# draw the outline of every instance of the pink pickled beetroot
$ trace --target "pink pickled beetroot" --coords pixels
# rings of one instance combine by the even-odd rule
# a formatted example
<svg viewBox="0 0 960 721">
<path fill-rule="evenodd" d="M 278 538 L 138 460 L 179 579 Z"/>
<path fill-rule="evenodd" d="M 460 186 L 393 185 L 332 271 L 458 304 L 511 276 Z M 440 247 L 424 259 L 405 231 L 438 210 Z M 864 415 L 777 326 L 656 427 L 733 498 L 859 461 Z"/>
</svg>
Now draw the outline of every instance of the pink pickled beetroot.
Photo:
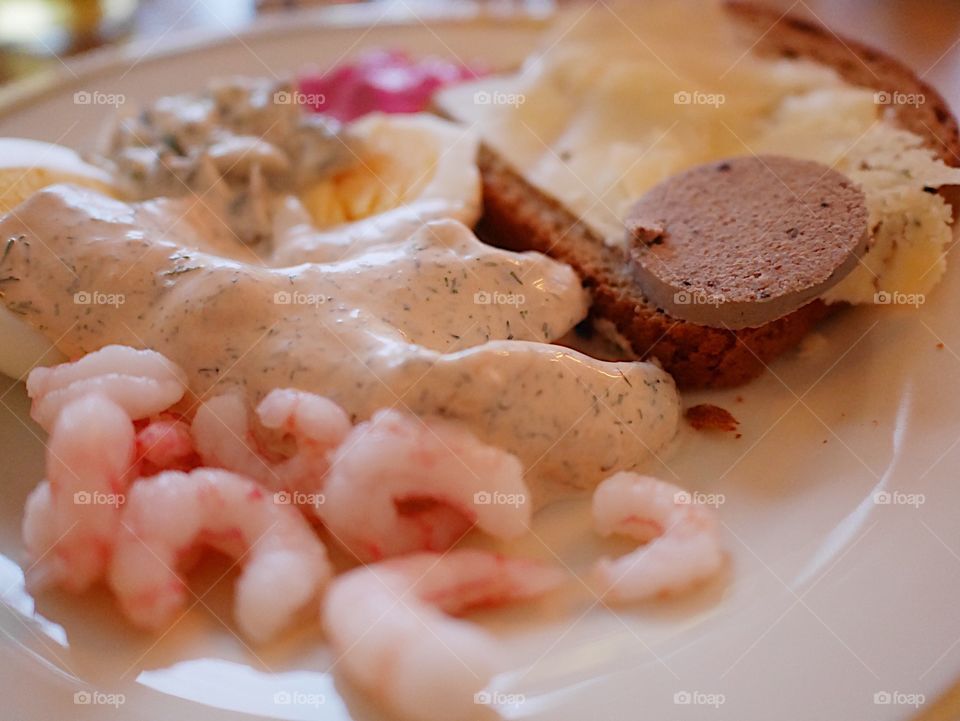
<svg viewBox="0 0 960 721">
<path fill-rule="evenodd" d="M 303 94 L 317 100 L 310 108 L 343 121 L 349 121 L 375 111 L 391 113 L 414 113 L 427 109 L 434 93 L 440 88 L 480 76 L 485 72 L 439 58 L 414 59 L 401 51 L 381 51 L 367 52 L 353 61 L 338 66 L 324 73 L 309 74 L 299 79 L 299 88 Z"/>
</svg>

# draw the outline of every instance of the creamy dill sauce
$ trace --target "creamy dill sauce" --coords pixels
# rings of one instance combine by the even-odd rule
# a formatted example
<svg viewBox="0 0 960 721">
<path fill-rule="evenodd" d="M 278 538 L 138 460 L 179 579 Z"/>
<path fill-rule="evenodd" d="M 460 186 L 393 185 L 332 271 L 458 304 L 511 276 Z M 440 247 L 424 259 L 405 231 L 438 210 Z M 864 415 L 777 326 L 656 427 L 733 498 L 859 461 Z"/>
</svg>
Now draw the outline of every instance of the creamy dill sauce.
<svg viewBox="0 0 960 721">
<path fill-rule="evenodd" d="M 324 237 L 334 241 L 324 261 L 274 267 L 272 258 L 252 256 L 247 248 L 229 250 L 229 238 L 209 231 L 207 211 L 188 210 L 190 198 L 127 204 L 78 187 L 59 185 L 41 191 L 0 222 L 0 287 L 5 305 L 48 337 L 73 358 L 113 342 L 156 349 L 183 367 L 197 396 L 210 396 L 239 386 L 254 402 L 275 387 L 293 387 L 328 395 L 359 419 L 386 405 L 463 420 L 483 439 L 520 455 L 534 482 L 539 502 L 567 488 L 587 488 L 615 469 L 633 468 L 673 436 L 678 418 L 678 396 L 670 376 L 648 363 L 606 363 L 548 343 L 564 334 L 587 313 L 587 299 L 572 269 L 538 254 L 509 253 L 480 243 L 466 226 L 451 220 L 431 222 L 407 233 L 413 221 L 393 225 L 394 234 L 358 233 L 367 240 L 345 248 L 335 243 L 336 234 L 298 230 L 298 241 L 317 258 L 324 256 Z M 288 239 L 278 238 L 285 259 L 292 253 Z M 79 292 L 92 302 L 75 302 Z"/>
</svg>

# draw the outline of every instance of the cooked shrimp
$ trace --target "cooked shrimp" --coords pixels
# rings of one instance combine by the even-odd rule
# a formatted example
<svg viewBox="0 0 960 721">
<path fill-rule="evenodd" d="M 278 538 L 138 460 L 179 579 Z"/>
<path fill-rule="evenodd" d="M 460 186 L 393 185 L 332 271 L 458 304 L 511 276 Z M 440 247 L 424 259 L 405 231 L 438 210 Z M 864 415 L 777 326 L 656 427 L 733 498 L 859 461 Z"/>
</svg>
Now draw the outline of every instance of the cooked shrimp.
<svg viewBox="0 0 960 721">
<path fill-rule="evenodd" d="M 444 554 L 420 553 L 355 569 L 333 580 L 322 606 L 323 624 L 346 677 L 398 715 L 423 721 L 458 720 L 474 716 L 475 698 L 501 666 L 500 653 L 495 641 L 484 629 L 444 614 L 460 614 L 473 608 L 538 597 L 562 584 L 563 573 L 533 561 L 505 558 L 477 550 L 457 550 Z"/>
<path fill-rule="evenodd" d="M 108 398 L 95 394 L 80 398 L 64 405 L 50 435 L 46 462 L 48 482 L 37 488 L 28 500 L 23 527 L 25 543 L 32 566 L 28 569 L 27 580 L 33 590 L 58 584 L 71 591 L 82 591 L 102 576 L 106 569 L 119 526 L 120 507 L 134 471 L 135 459 L 134 425 L 124 410 Z"/>
<path fill-rule="evenodd" d="M 331 400 L 315 394 L 292 389 L 277 389 L 270 392 L 257 406 L 257 414 L 264 428 L 279 430 L 293 438 L 296 443 L 296 454 L 275 465 L 273 471 L 282 490 L 309 493 L 320 493 L 329 467 L 328 454 L 343 442 L 352 427 L 349 417 L 343 409 Z"/>
<path fill-rule="evenodd" d="M 293 389 L 276 389 L 268 394 L 257 407 L 257 415 L 263 428 L 280 432 L 294 441 L 296 448 L 294 453 L 278 461 L 268 459 L 254 433 L 244 401 L 239 395 L 232 394 L 216 397 L 204 403 L 195 415 L 192 430 L 197 447 L 205 463 L 248 475 L 274 490 L 292 492 L 295 499 L 310 495 L 319 500 L 329 464 L 328 455 L 346 436 L 351 428 L 350 418 L 337 404 L 321 396 Z"/>
<path fill-rule="evenodd" d="M 186 601 L 187 588 L 175 569 L 181 557 L 198 545 L 208 545 L 237 559 L 244 566 L 236 587 L 235 616 L 242 633 L 257 642 L 267 640 L 289 622 L 294 613 L 314 598 L 331 573 L 325 549 L 301 514 L 291 507 L 274 503 L 273 496 L 252 480 L 227 471 L 203 468 L 187 473 L 171 471 L 134 483 L 123 511 L 122 524 L 108 576 L 109 582 L 127 616 L 138 625 L 155 630 L 172 623 Z"/>
<path fill-rule="evenodd" d="M 191 470 L 199 465 L 199 457 L 194 447 L 189 425 L 177 418 L 160 416 L 152 419 L 136 433 L 137 458 L 139 465 L 139 475 L 144 476 L 153 475 L 164 470 Z"/>
<path fill-rule="evenodd" d="M 357 425 L 331 457 L 331 469 L 324 488 L 324 503 L 316 509 L 332 535 L 363 560 L 379 559 L 416 550 L 442 550 L 451 546 L 472 524 L 493 537 L 506 539 L 518 537 L 528 530 L 531 513 L 530 498 L 519 459 L 507 452 L 482 443 L 461 425 L 439 418 L 422 419 L 392 410 L 377 411 L 371 420 Z"/>
<path fill-rule="evenodd" d="M 682 591 L 717 574 L 723 563 L 718 520 L 713 512 L 705 506 L 682 502 L 690 496 L 678 487 L 655 478 L 622 471 L 603 481 L 594 492 L 592 508 L 595 527 L 601 535 L 626 534 L 646 544 L 635 551 L 614 560 L 601 558 L 596 567 L 596 575 L 602 592 L 608 601 L 626 602 Z"/>
<path fill-rule="evenodd" d="M 269 462 L 259 453 L 259 444 L 253 434 L 245 401 L 239 394 L 231 393 L 214 397 L 203 402 L 197 410 L 191 425 L 191 432 L 195 446 L 204 465 L 226 469 L 255 479 L 271 487 L 275 484 Z"/>
<path fill-rule="evenodd" d="M 93 392 L 106 396 L 122 408 L 134 420 L 148 417 L 162 412 L 178 401 L 186 390 L 186 375 L 179 367 L 159 353 L 149 350 L 137 350 L 126 346 L 110 345 L 88 354 L 76 361 L 51 367 L 34 369 L 27 378 L 27 391 L 33 402 L 30 416 L 49 432 L 63 407 L 70 401 Z"/>
<path fill-rule="evenodd" d="M 58 532 L 49 481 L 43 481 L 32 490 L 26 501 L 22 526 L 22 533 L 29 563 L 25 574 L 28 587 L 35 591 L 56 585 L 62 581 L 65 574 L 61 561 L 54 555 L 47 556 L 54 548 L 58 539 Z M 74 586 L 86 585 L 86 582 Z"/>
</svg>

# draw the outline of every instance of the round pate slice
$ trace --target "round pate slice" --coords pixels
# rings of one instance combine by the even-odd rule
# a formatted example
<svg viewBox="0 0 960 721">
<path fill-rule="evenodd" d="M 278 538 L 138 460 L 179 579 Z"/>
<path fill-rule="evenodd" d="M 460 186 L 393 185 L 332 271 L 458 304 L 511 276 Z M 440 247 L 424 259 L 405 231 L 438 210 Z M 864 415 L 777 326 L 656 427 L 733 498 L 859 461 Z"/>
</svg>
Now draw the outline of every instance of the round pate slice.
<svg viewBox="0 0 960 721">
<path fill-rule="evenodd" d="M 697 324 L 729 329 L 756 328 L 785 316 L 818 297 L 851 272 L 866 249 L 869 236 L 865 196 L 859 187 L 844 175 L 820 163 L 779 156 L 743 156 L 698 166 L 673 176 L 654 187 L 632 206 L 626 219 L 633 276 L 647 298 L 671 316 Z"/>
</svg>

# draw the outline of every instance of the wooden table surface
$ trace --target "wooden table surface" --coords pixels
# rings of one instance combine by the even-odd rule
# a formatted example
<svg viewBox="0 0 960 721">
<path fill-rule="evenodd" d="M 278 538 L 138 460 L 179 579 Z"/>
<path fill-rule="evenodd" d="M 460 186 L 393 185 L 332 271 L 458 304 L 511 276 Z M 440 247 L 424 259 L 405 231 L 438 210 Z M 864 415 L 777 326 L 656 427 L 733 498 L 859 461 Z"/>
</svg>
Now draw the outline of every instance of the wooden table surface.
<svg viewBox="0 0 960 721">
<path fill-rule="evenodd" d="M 960 111 L 960 0 L 759 0 L 783 11 L 816 20 L 842 35 L 868 43 L 906 62 L 923 79 L 935 86 L 946 98 L 955 111 Z M 133 26 L 133 36 L 157 38 L 180 29 L 199 27 L 236 31 L 254 21 L 258 13 L 258 0 L 144 0 Z M 930 700 L 915 721 L 955 721 L 960 718 L 960 682 L 938 701 Z M 261 8 L 323 4 L 321 0 L 260 0 Z"/>
</svg>

